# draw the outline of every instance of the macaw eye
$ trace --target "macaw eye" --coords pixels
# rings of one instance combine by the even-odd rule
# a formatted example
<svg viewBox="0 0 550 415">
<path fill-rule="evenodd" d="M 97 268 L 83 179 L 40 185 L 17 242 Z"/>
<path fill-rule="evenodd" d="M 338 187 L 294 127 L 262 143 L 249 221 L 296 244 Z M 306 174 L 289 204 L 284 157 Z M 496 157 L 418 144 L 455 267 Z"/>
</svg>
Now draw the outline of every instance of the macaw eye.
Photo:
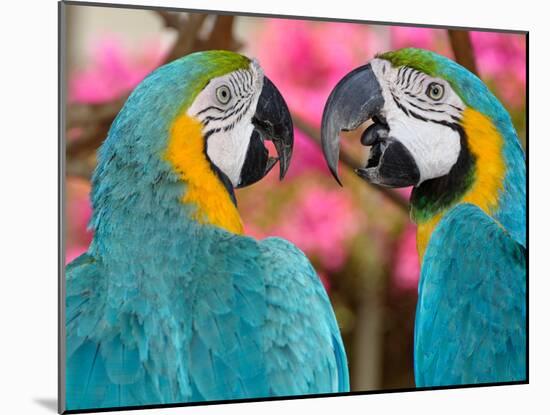
<svg viewBox="0 0 550 415">
<path fill-rule="evenodd" d="M 231 98 L 231 92 L 228 86 L 224 85 L 222 85 L 216 89 L 216 96 L 218 100 L 221 104 L 227 104 Z"/>
<path fill-rule="evenodd" d="M 429 84 L 426 93 L 431 99 L 435 100 L 439 100 L 443 97 L 444 93 L 444 86 L 441 84 L 434 82 Z"/>
</svg>

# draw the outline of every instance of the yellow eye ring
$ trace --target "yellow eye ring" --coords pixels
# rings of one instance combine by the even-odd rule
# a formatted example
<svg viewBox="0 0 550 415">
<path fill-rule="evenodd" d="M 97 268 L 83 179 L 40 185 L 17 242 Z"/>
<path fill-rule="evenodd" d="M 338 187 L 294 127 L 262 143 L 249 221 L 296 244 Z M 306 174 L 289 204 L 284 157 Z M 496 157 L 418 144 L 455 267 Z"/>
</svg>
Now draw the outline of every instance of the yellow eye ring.
<svg viewBox="0 0 550 415">
<path fill-rule="evenodd" d="M 444 86 L 441 84 L 435 82 L 431 82 L 428 86 L 426 93 L 427 96 L 436 101 L 440 100 L 444 95 Z"/>
<path fill-rule="evenodd" d="M 231 92 L 228 86 L 226 85 L 220 85 L 216 90 L 216 96 L 218 100 L 221 104 L 226 104 L 230 101 L 231 97 Z"/>
</svg>

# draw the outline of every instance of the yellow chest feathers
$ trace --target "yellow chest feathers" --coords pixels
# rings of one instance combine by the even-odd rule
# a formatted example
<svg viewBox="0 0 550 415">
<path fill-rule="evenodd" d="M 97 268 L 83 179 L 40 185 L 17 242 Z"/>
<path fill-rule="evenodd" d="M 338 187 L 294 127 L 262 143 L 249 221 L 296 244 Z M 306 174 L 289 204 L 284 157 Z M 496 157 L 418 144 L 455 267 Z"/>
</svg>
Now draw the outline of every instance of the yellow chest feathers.
<svg viewBox="0 0 550 415">
<path fill-rule="evenodd" d="M 185 114 L 178 117 L 172 126 L 165 155 L 166 160 L 170 163 L 186 184 L 186 190 L 181 199 L 182 203 L 195 205 L 196 209 L 193 215 L 194 219 L 201 223 L 210 224 L 221 227 L 233 233 L 243 234 L 243 224 L 237 209 L 228 192 L 212 168 L 205 154 L 205 142 L 202 133 L 202 127 L 199 121 Z"/>
<path fill-rule="evenodd" d="M 499 194 L 503 187 L 505 172 L 505 164 L 502 153 L 503 141 L 502 137 L 489 118 L 473 109 L 467 108 L 463 114 L 462 124 L 467 138 L 468 147 L 475 160 L 475 172 L 473 184 L 456 203 L 470 203 L 477 206 L 489 215 L 493 214 L 498 205 Z M 428 220 L 422 223 L 418 223 L 417 234 L 417 247 L 421 261 L 432 233 L 441 219 L 452 206 L 445 210 L 438 213 Z"/>
</svg>

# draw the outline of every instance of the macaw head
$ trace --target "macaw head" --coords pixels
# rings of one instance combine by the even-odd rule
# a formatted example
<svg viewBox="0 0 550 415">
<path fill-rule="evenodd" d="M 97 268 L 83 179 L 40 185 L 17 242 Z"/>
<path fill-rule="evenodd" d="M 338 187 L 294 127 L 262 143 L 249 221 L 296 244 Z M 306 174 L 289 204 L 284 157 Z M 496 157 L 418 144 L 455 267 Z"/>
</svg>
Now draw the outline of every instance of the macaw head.
<svg viewBox="0 0 550 415">
<path fill-rule="evenodd" d="M 373 122 L 361 135 L 362 144 L 370 147 L 370 155 L 365 166 L 355 171 L 360 177 L 374 184 L 389 187 L 414 186 L 411 198 L 411 217 L 420 225 L 426 224 L 426 236 L 432 231 L 443 213 L 459 202 L 475 204 L 498 221 L 520 241 L 525 241 L 525 163 L 524 154 L 507 111 L 479 78 L 454 61 L 427 50 L 408 48 L 379 55 L 367 64 L 348 73 L 336 86 L 327 100 L 322 119 L 322 146 L 329 168 L 338 182 L 339 132 L 357 129 L 369 119 Z"/>
<path fill-rule="evenodd" d="M 287 106 L 281 94 L 270 80 L 263 74 L 263 70 L 257 62 L 239 54 L 227 51 L 208 51 L 189 55 L 157 71 L 160 78 L 175 72 L 181 76 L 180 83 L 185 86 L 174 105 L 179 108 L 170 126 L 177 129 L 176 123 L 182 123 L 183 117 L 186 130 L 179 133 L 190 136 L 189 123 L 197 123 L 200 127 L 205 156 L 212 169 L 218 173 L 227 184 L 235 188 L 247 186 L 256 182 L 265 176 L 278 161 L 280 165 L 280 178 L 283 178 L 288 168 L 292 152 L 293 140 L 293 126 Z M 279 157 L 270 157 L 263 140 L 272 140 Z M 182 145 L 186 147 L 192 139 L 183 137 Z M 164 87 L 170 88 L 165 78 L 161 81 Z M 168 98 L 169 94 L 164 94 L 163 98 Z M 177 161 L 171 160 L 177 165 Z"/>
<path fill-rule="evenodd" d="M 489 211 L 496 207 L 498 196 L 504 190 L 507 172 L 516 167 L 518 174 L 524 161 L 522 151 L 508 113 L 480 79 L 454 61 L 427 50 L 408 48 L 379 55 L 367 64 L 348 73 L 335 87 L 327 101 L 322 120 L 322 142 L 324 154 L 331 171 L 338 181 L 339 132 L 357 129 L 369 119 L 373 123 L 362 133 L 361 144 L 370 147 L 370 155 L 365 167 L 355 170 L 360 177 L 372 183 L 388 187 L 414 186 L 413 201 L 422 213 L 433 213 L 474 192 L 477 199 L 484 199 L 484 207 Z"/>
<path fill-rule="evenodd" d="M 261 179 L 279 162 L 279 178 L 283 178 L 289 166 L 293 145 L 293 127 L 288 108 L 280 93 L 256 61 L 230 51 L 207 51 L 188 55 L 157 69 L 136 87 L 113 123 L 107 139 L 99 152 L 98 166 L 94 178 L 96 201 L 103 194 L 112 196 L 115 184 L 121 183 L 120 193 L 126 201 L 131 200 L 129 193 L 139 197 L 154 192 L 154 200 L 179 198 L 179 202 L 192 207 L 193 217 L 200 222 L 210 223 L 235 232 L 242 232 L 242 225 L 235 206 L 234 189 L 252 184 Z M 265 140 L 272 140 L 278 156 L 272 158 L 264 144 Z M 184 189 L 174 187 L 174 183 L 180 183 Z"/>
<path fill-rule="evenodd" d="M 250 185 L 260 180 L 279 162 L 279 178 L 283 178 L 289 166 L 293 145 L 293 126 L 288 108 L 281 94 L 275 86 L 264 74 L 258 62 L 228 51 L 209 51 L 192 55 L 183 59 L 188 65 L 193 67 L 193 72 L 201 72 L 194 82 L 186 102 L 182 107 L 187 117 L 199 123 L 201 127 L 205 153 L 212 168 L 220 173 L 233 187 L 238 188 Z M 277 157 L 270 157 L 267 149 L 264 145 L 264 140 L 271 140 L 277 152 Z"/>
</svg>

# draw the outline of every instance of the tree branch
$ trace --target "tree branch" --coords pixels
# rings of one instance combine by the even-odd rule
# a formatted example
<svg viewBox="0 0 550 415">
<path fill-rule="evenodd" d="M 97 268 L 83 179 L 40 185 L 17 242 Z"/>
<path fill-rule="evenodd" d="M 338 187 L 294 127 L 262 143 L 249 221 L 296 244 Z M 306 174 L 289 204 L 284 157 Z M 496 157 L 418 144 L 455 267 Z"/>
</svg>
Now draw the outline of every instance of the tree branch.
<svg viewBox="0 0 550 415">
<path fill-rule="evenodd" d="M 475 74 L 478 75 L 477 67 L 474 54 L 470 36 L 468 31 L 464 30 L 457 30 L 449 29 L 448 32 L 449 39 L 453 50 L 456 62 L 463 66 Z"/>
<path fill-rule="evenodd" d="M 180 13 L 162 12 L 165 15 L 176 15 L 180 17 L 174 23 L 174 18 L 164 17 L 166 22 L 172 27 L 173 24 L 179 24 L 175 28 L 178 34 L 173 48 L 164 63 L 167 63 L 172 61 L 197 50 L 196 46 L 199 41 L 197 35 L 207 16 L 206 14 L 189 14 L 186 20 L 182 18 Z"/>
<path fill-rule="evenodd" d="M 233 32 L 234 16 L 223 16 L 217 16 L 216 21 L 208 39 L 204 42 L 200 44 L 201 50 L 215 49 L 238 50 L 244 45 L 233 37 Z"/>
</svg>

